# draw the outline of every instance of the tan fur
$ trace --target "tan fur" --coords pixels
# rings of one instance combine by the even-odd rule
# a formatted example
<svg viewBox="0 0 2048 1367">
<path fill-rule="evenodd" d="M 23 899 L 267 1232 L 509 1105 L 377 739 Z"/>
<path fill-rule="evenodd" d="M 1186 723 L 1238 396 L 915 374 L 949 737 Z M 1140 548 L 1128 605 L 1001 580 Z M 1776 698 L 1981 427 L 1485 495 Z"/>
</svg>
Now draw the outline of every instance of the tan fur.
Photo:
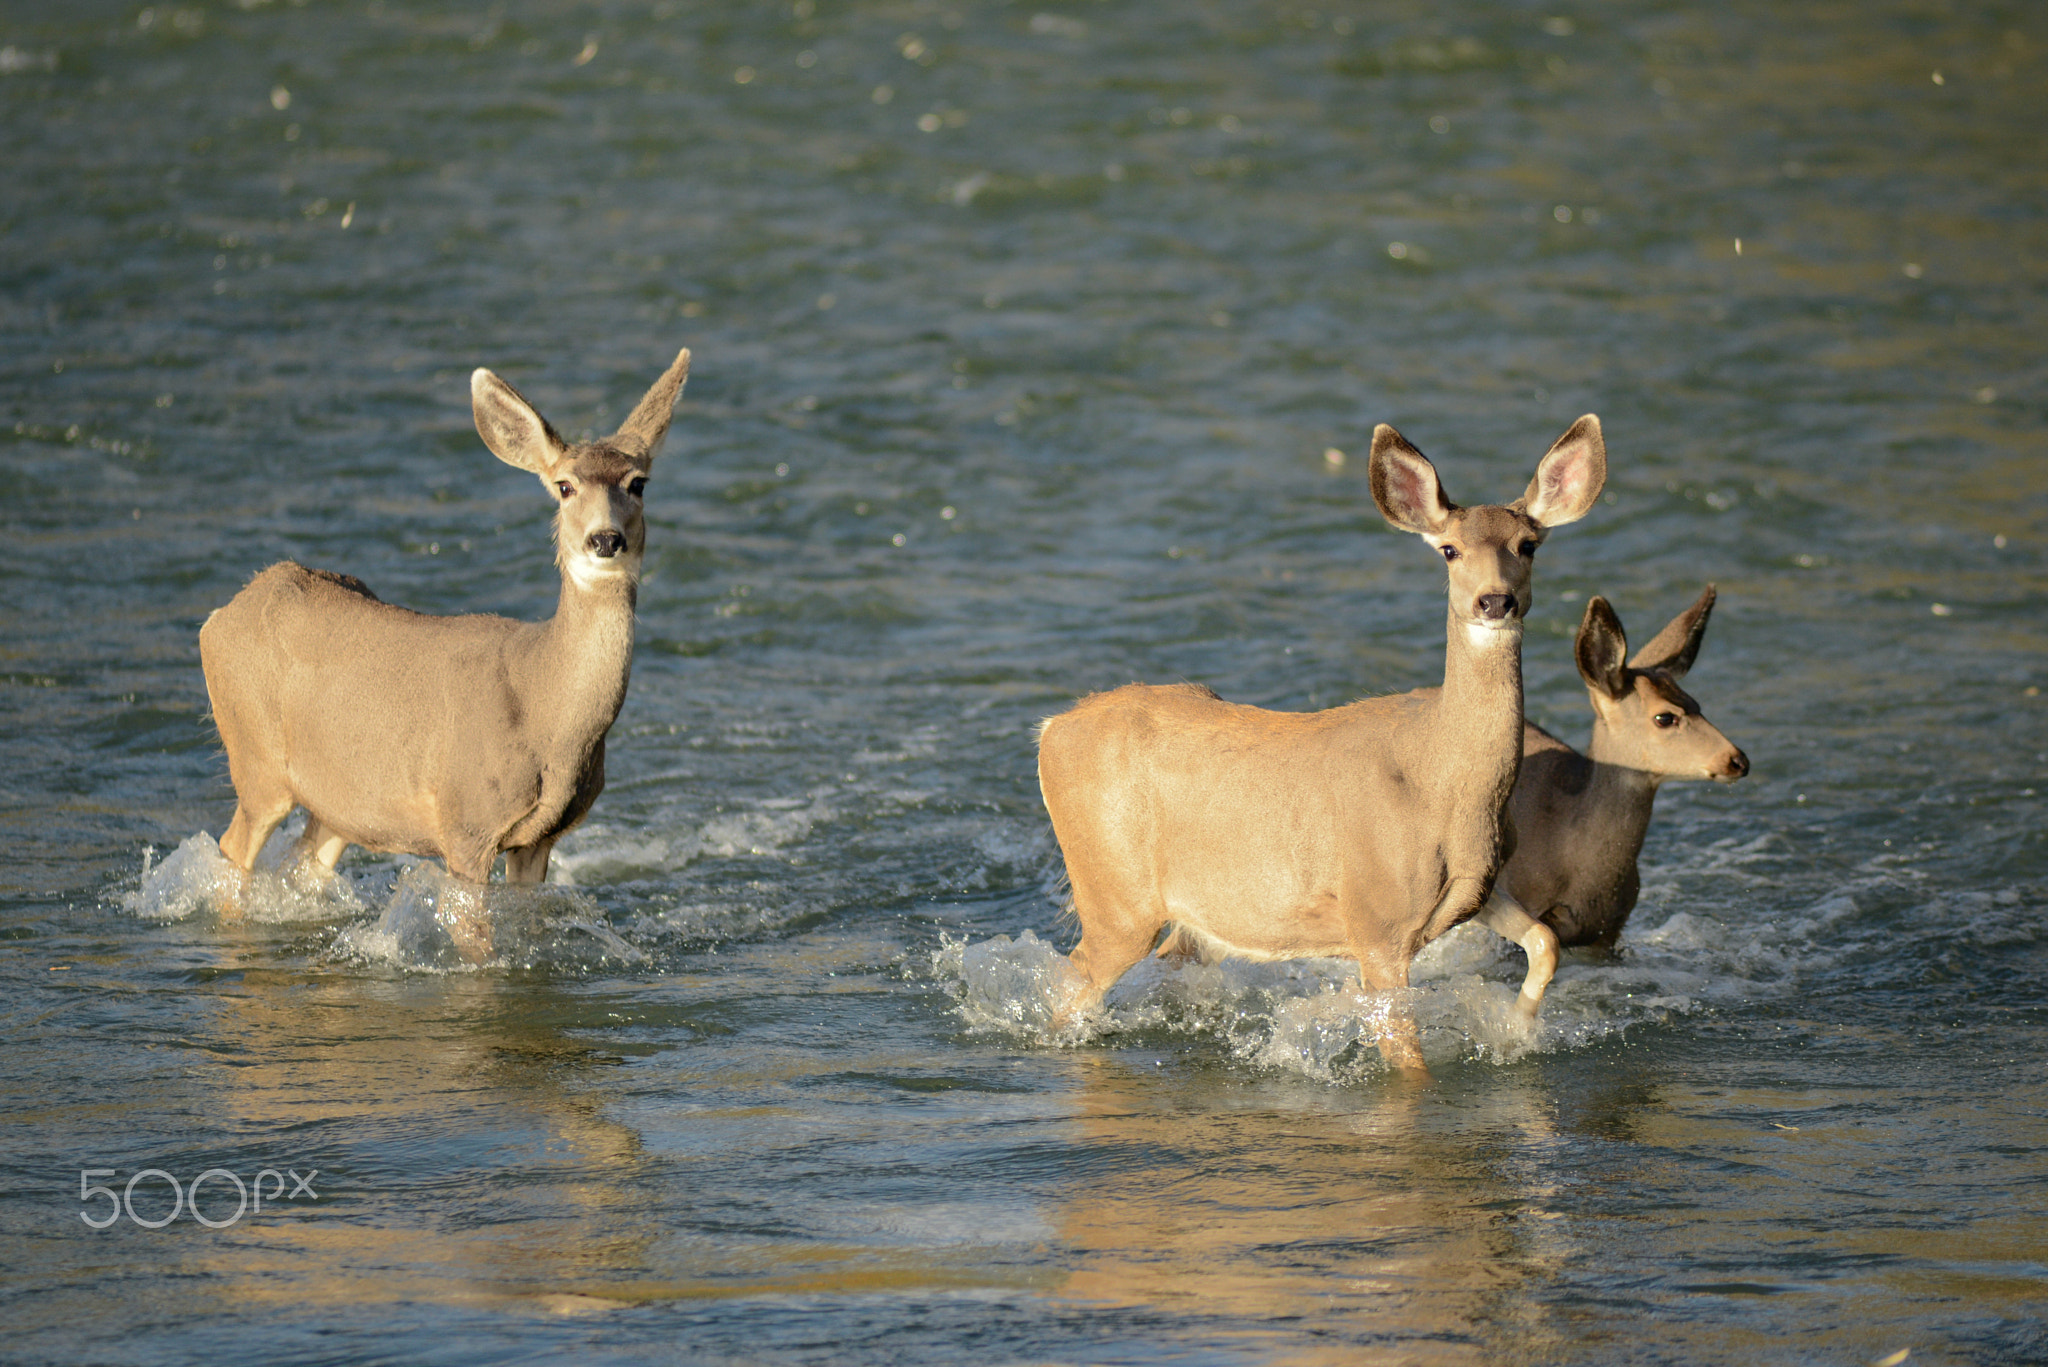
<svg viewBox="0 0 2048 1367">
<path fill-rule="evenodd" d="M 586 814 L 603 786 L 604 738 L 625 697 L 630 668 L 635 600 L 645 535 L 640 491 L 665 432 L 690 359 L 684 350 L 614 436 L 587 444 L 566 444 L 512 387 L 484 369 L 472 376 L 473 411 L 480 434 L 499 459 L 538 475 L 558 505 L 555 536 L 563 583 L 555 617 L 537 624 L 484 615 L 433 617 L 381 602 L 356 579 L 285 562 L 267 568 L 201 627 L 201 662 L 239 803 L 220 848 L 245 870 L 294 805 L 306 808 L 309 821 L 295 853 L 330 869 L 348 845 L 443 858 L 455 877 L 482 884 L 502 851 L 511 882 L 542 882 L 553 843 Z"/>
<path fill-rule="evenodd" d="M 1067 864 L 1083 934 L 1071 957 L 1080 1006 L 1096 1002 L 1171 924 L 1201 943 L 1254 960 L 1333 955 L 1355 958 L 1369 990 L 1405 988 L 1410 958 L 1428 941 L 1485 909 L 1513 839 L 1504 812 L 1521 758 L 1521 624 L 1530 604 L 1531 554 L 1548 529 L 1583 517 L 1604 483 L 1605 461 L 1598 421 L 1588 414 L 1550 449 L 1521 501 L 1461 510 L 1444 497 L 1433 466 L 1389 426 L 1376 429 L 1370 464 L 1375 499 L 1387 521 L 1450 554 L 1445 684 L 1437 693 L 1372 699 L 1314 714 L 1277 712 L 1223 702 L 1203 689 L 1133 685 L 1084 699 L 1040 729 L 1040 786 Z M 1411 1027 L 1381 1044 L 1388 1058 L 1407 1072 L 1425 1073 Z M 1499 927 L 1520 937 L 1550 933 L 1525 917 Z"/>
</svg>

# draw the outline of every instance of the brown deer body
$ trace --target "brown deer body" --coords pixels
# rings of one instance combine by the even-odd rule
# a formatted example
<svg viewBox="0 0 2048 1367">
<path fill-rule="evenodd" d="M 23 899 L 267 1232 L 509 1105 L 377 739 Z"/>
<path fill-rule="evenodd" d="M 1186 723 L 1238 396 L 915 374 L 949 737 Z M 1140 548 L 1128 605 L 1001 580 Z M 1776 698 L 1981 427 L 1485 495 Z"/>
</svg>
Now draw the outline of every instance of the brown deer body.
<svg viewBox="0 0 2048 1367">
<path fill-rule="evenodd" d="M 1660 784 L 1671 778 L 1735 782 L 1750 770 L 1747 756 L 1702 716 L 1699 704 L 1678 685 L 1697 655 L 1716 596 L 1711 585 L 1629 662 L 1623 626 L 1604 598 L 1591 598 L 1575 640 L 1575 657 L 1595 714 L 1591 743 L 1584 755 L 1531 723 L 1526 726 L 1522 767 L 1510 806 L 1518 838 L 1514 855 L 1502 871 L 1500 883 L 1526 910 L 1554 929 L 1562 945 L 1612 947 L 1635 904 L 1640 887 L 1638 861 Z"/>
<path fill-rule="evenodd" d="M 644 547 L 643 491 L 689 364 L 684 350 L 614 436 L 585 444 L 568 444 L 510 385 L 481 368 L 472 377 L 473 411 L 479 434 L 498 458 L 539 476 L 557 503 L 555 541 L 563 582 L 556 615 L 539 624 L 481 615 L 433 617 L 381 602 L 359 580 L 286 562 L 269 567 L 203 624 L 199 642 L 208 691 L 237 796 L 236 812 L 219 845 L 225 857 L 247 870 L 272 831 L 298 805 L 309 815 L 294 855 L 331 869 L 347 845 L 442 858 L 456 878 L 483 884 L 503 851 L 509 882 L 541 882 L 555 841 L 586 814 L 604 785 L 604 737 L 623 703 L 630 671 L 635 600 Z M 488 944 L 474 931 L 464 953 Z"/>
<path fill-rule="evenodd" d="M 1549 530 L 1585 515 L 1605 482 L 1605 456 L 1598 421 L 1589 414 L 1546 453 L 1524 496 L 1511 505 L 1458 508 L 1444 496 L 1433 466 L 1389 426 L 1376 429 L 1370 462 L 1374 500 L 1393 527 L 1423 536 L 1449 564 L 1445 685 L 1433 696 L 1379 697 L 1308 715 L 1224 703 L 1206 689 L 1133 685 L 1084 699 L 1040 728 L 1040 786 L 1065 859 L 1083 936 L 1071 955 L 1079 1006 L 1092 1006 L 1170 927 L 1208 952 L 1258 959 L 1337 955 L 1355 959 L 1369 990 L 1403 989 L 1412 957 L 1428 942 L 1475 914 L 1532 949 L 1525 1007 L 1532 1011 L 1555 962 L 1554 935 L 1501 898 L 1489 899 L 1512 840 L 1505 812 L 1522 754 L 1521 640 L 1534 552 Z M 1425 1075 L 1411 1024 L 1398 1024 L 1381 1049 L 1398 1068 Z"/>
</svg>

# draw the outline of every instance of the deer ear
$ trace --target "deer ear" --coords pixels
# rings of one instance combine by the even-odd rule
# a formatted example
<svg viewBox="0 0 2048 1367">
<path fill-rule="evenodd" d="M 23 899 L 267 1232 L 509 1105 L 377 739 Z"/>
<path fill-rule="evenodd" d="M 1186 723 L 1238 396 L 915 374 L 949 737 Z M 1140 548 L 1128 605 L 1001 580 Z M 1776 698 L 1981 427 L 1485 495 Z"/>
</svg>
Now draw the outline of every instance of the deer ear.
<svg viewBox="0 0 2048 1367">
<path fill-rule="evenodd" d="M 486 368 L 478 368 L 472 374 L 472 403 L 475 426 L 486 445 L 501 461 L 541 476 L 566 453 L 566 445 L 550 425 L 513 387 Z"/>
<path fill-rule="evenodd" d="M 1456 508 L 1444 495 L 1434 465 L 1392 427 L 1382 423 L 1375 428 L 1369 462 L 1370 483 L 1374 499 L 1386 520 L 1399 530 L 1425 535 L 1439 531 Z"/>
<path fill-rule="evenodd" d="M 1583 415 L 1547 452 L 1523 496 L 1515 505 L 1546 529 L 1578 520 L 1591 510 L 1605 483 L 1606 461 L 1601 426 L 1596 415 Z"/>
<path fill-rule="evenodd" d="M 1590 599 L 1575 639 L 1575 656 L 1579 672 L 1589 687 L 1609 698 L 1619 698 L 1626 693 L 1628 668 L 1624 663 L 1627 645 L 1622 625 L 1605 598 L 1596 595 Z"/>
<path fill-rule="evenodd" d="M 650 463 L 662 443 L 671 421 L 676 400 L 687 377 L 691 352 L 686 348 L 681 350 L 669 368 L 654 384 L 615 434 L 612 443 Z"/>
<path fill-rule="evenodd" d="M 1708 584 L 1694 604 L 1675 618 L 1641 649 L 1630 663 L 1630 667 L 1638 670 L 1661 669 L 1675 678 L 1683 677 L 1695 661 L 1717 594 L 1714 584 Z"/>
</svg>

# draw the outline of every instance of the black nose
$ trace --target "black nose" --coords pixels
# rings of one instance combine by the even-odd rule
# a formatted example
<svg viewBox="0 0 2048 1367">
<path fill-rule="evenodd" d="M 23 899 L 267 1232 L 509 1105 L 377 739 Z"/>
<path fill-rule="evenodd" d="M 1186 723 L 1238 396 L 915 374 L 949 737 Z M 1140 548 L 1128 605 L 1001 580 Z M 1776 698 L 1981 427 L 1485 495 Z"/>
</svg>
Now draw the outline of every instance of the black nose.
<svg viewBox="0 0 2048 1367">
<path fill-rule="evenodd" d="M 624 549 L 625 543 L 623 535 L 616 531 L 607 529 L 592 533 L 588 538 L 587 543 L 591 551 L 601 558 L 611 558 Z"/>
<path fill-rule="evenodd" d="M 1739 779 L 1745 776 L 1749 770 L 1749 761 L 1743 752 L 1735 750 L 1725 766 L 1730 779 Z"/>
<path fill-rule="evenodd" d="M 1512 610 L 1515 602 L 1513 595 L 1507 594 L 1487 594 L 1479 597 L 1477 601 L 1481 615 L 1488 620 L 1499 620 L 1508 616 Z"/>
</svg>

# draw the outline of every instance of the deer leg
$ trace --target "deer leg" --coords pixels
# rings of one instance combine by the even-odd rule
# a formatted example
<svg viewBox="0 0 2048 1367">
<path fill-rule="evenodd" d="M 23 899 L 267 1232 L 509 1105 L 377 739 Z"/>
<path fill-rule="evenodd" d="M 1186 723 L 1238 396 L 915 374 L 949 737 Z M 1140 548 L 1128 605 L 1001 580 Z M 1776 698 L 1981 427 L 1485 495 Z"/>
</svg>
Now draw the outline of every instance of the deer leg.
<svg viewBox="0 0 2048 1367">
<path fill-rule="evenodd" d="M 1426 1084 L 1434 1081 L 1423 1058 L 1415 1021 L 1405 1005 L 1397 1001 L 1390 1009 L 1386 1030 L 1377 1041 L 1383 1059 L 1409 1082 Z M 1406 956 L 1369 951 L 1358 954 L 1361 983 L 1368 991 L 1397 992 L 1408 988 L 1408 965 Z"/>
<path fill-rule="evenodd" d="M 1082 924 L 1082 937 L 1068 956 L 1067 999 L 1055 1015 L 1054 1025 L 1063 1025 L 1074 1016 L 1099 1005 L 1109 989 L 1131 968 L 1148 955 L 1165 917 L 1148 909 L 1134 910 L 1117 904 L 1116 898 L 1101 896 L 1083 880 L 1073 878 L 1075 914 Z"/>
<path fill-rule="evenodd" d="M 481 964 L 490 960 L 494 952 L 493 926 L 485 898 L 495 851 L 485 851 L 480 857 L 446 854 L 451 878 L 441 897 L 436 919 L 448 932 L 458 952 L 467 964 Z"/>
<path fill-rule="evenodd" d="M 467 964 L 479 965 L 489 962 L 494 952 L 493 929 L 484 899 L 483 885 L 451 880 L 442 895 L 436 918 L 447 931 L 458 953 Z"/>
<path fill-rule="evenodd" d="M 1154 952 L 1155 957 L 1176 967 L 1180 967 L 1190 963 L 1206 965 L 1212 962 L 1202 943 L 1179 927 L 1171 927 Z"/>
<path fill-rule="evenodd" d="M 246 871 L 252 869 L 254 861 L 270 835 L 289 813 L 295 804 L 288 795 L 282 795 L 265 804 L 255 804 L 245 798 L 239 801 L 231 822 L 219 841 L 219 847 L 224 857 Z"/>
<path fill-rule="evenodd" d="M 327 827 L 315 816 L 309 812 L 305 828 L 295 844 L 289 860 L 296 865 L 308 862 L 316 863 L 325 871 L 332 874 L 339 858 L 350 842 Z"/>
<path fill-rule="evenodd" d="M 1477 919 L 1497 933 L 1522 947 L 1528 955 L 1528 970 L 1516 1003 L 1518 1012 L 1532 1021 L 1538 1014 L 1543 996 L 1556 970 L 1559 957 L 1559 938 L 1550 927 L 1532 917 L 1512 896 L 1496 885 Z"/>
<path fill-rule="evenodd" d="M 1068 956 L 1069 962 L 1082 981 L 1082 997 L 1075 1005 L 1091 1008 L 1099 1004 L 1110 988 L 1133 966 L 1147 956 L 1157 929 L 1155 925 L 1141 932 L 1129 927 L 1085 929 L 1081 940 Z"/>
<path fill-rule="evenodd" d="M 554 839 L 539 840 L 531 846 L 505 850 L 506 882 L 514 884 L 539 884 L 545 882 Z"/>
</svg>

